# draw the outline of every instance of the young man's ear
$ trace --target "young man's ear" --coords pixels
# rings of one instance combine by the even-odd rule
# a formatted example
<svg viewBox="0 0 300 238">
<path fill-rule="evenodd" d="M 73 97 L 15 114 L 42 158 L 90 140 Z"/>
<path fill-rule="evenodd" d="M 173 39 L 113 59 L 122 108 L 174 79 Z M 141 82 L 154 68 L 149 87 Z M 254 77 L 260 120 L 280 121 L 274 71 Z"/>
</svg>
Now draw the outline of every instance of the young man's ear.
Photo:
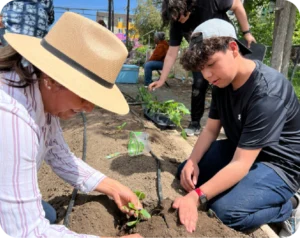
<svg viewBox="0 0 300 238">
<path fill-rule="evenodd" d="M 239 55 L 239 48 L 237 43 L 235 42 L 237 41 L 230 41 L 229 44 L 229 49 L 233 52 L 233 56 L 236 57 Z"/>
</svg>

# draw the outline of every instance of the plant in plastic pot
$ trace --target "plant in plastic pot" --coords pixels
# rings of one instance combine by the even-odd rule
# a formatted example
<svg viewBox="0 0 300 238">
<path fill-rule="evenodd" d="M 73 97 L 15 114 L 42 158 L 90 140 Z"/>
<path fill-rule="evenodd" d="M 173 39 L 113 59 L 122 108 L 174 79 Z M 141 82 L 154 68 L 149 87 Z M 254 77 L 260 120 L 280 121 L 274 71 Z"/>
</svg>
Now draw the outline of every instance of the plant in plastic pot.
<svg viewBox="0 0 300 238">
<path fill-rule="evenodd" d="M 190 112 L 185 106 L 183 103 L 177 102 L 173 100 L 169 100 L 162 102 L 159 101 L 155 98 L 153 96 L 147 89 L 143 87 L 139 87 L 139 95 L 144 103 L 145 112 L 145 116 L 149 118 L 155 123 L 159 125 L 163 125 L 161 121 L 163 121 L 162 115 L 163 116 L 167 118 L 163 124 L 167 126 L 172 125 L 170 122 L 166 121 L 168 119 L 174 124 L 181 129 L 181 136 L 186 139 L 187 137 L 186 133 L 183 128 L 181 124 L 182 117 L 187 114 L 190 114 Z"/>
</svg>

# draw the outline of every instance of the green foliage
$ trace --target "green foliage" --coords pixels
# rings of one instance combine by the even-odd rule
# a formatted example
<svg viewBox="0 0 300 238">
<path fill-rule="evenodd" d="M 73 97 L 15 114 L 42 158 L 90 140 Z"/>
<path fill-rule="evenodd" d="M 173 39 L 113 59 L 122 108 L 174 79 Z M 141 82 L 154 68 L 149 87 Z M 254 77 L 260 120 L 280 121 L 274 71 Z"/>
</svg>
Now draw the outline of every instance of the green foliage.
<svg viewBox="0 0 300 238">
<path fill-rule="evenodd" d="M 252 34 L 256 38 L 257 42 L 265 45 L 270 46 L 272 45 L 273 35 L 274 24 L 275 16 L 274 11 L 272 11 L 272 4 L 270 7 L 270 1 L 268 0 L 253 0 L 249 1 L 245 1 L 244 5 L 246 10 L 249 21 L 249 26 L 250 24 Z M 233 21 L 233 22 L 237 29 L 240 29 L 239 23 L 237 21 L 235 17 Z M 238 38 L 243 38 L 242 32 L 239 30 L 238 33 Z"/>
<path fill-rule="evenodd" d="M 121 125 L 117 126 L 117 130 L 121 131 L 122 130 L 123 130 L 127 123 L 125 122 Z"/>
<path fill-rule="evenodd" d="M 149 48 L 147 45 L 143 45 L 139 47 L 135 50 L 138 52 L 138 53 L 146 55 L 147 52 Z"/>
<path fill-rule="evenodd" d="M 187 136 L 181 124 L 182 117 L 187 114 L 190 114 L 190 112 L 185 106 L 183 103 L 177 102 L 173 100 L 169 100 L 164 102 L 160 102 L 155 98 L 152 95 L 147 89 L 143 87 L 139 87 L 139 94 L 142 99 L 146 104 L 145 106 L 153 113 L 160 113 L 165 115 L 177 126 L 182 130 L 181 132 L 181 136 L 186 140 Z"/>
<path fill-rule="evenodd" d="M 155 31 L 163 31 L 167 33 L 167 29 L 162 27 L 162 23 L 160 10 L 160 6 L 159 2 L 154 2 L 151 0 L 140 0 L 136 1 L 138 2 L 137 6 L 135 10 L 135 26 L 139 33 L 142 39 L 141 38 L 143 44 L 147 44 L 148 40 L 148 36 L 142 37 L 146 34 L 153 30 L 154 30 L 153 35 Z M 153 43 L 153 37 L 150 37 L 151 43 Z"/>
<path fill-rule="evenodd" d="M 133 226 L 139 223 L 140 221 L 141 220 L 146 219 L 150 219 L 151 217 L 151 216 L 146 209 L 139 209 L 135 208 L 134 204 L 130 202 L 129 201 L 128 206 L 129 208 L 133 210 L 134 210 L 134 215 L 135 213 L 136 220 L 132 221 L 126 223 L 127 226 Z M 134 192 L 140 201 L 144 199 L 146 194 L 140 191 L 136 190 Z M 127 209 L 125 206 L 124 209 Z"/>
<path fill-rule="evenodd" d="M 293 44 L 295 45 L 299 45 L 300 43 L 300 14 L 298 10 L 297 8 L 297 10 L 296 21 L 294 34 L 293 37 Z"/>
</svg>

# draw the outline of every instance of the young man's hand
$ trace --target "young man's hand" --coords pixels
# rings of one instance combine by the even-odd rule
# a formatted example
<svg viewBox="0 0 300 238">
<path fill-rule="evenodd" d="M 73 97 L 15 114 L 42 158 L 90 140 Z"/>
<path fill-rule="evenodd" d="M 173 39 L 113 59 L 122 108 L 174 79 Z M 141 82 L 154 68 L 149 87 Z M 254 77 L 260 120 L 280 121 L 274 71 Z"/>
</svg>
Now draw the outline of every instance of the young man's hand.
<svg viewBox="0 0 300 238">
<path fill-rule="evenodd" d="M 174 208 L 179 210 L 179 215 L 180 221 L 185 227 L 187 231 L 191 233 L 195 231 L 198 218 L 198 211 L 197 207 L 199 206 L 199 199 L 198 195 L 195 191 L 191 191 L 191 192 L 184 196 L 185 197 L 180 197 L 176 198 L 172 206 Z"/>
<path fill-rule="evenodd" d="M 188 159 L 181 173 L 180 180 L 181 186 L 188 192 L 190 192 L 196 188 L 196 185 L 198 180 L 199 172 L 199 168 L 197 163 L 190 159 Z"/>
</svg>

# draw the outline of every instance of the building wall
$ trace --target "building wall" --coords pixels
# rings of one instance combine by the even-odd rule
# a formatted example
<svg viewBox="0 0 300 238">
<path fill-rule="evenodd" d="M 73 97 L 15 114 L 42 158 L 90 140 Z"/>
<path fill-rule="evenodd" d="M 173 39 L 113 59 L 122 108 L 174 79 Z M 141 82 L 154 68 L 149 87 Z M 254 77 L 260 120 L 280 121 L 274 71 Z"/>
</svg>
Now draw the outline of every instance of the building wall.
<svg viewBox="0 0 300 238">
<path fill-rule="evenodd" d="M 114 16 L 114 31 L 112 31 L 116 34 L 126 34 L 126 30 L 127 16 L 128 15 L 124 14 L 115 13 Z M 139 36 L 135 28 L 134 23 L 134 15 L 129 15 L 129 37 L 132 39 L 137 39 Z M 108 12 L 97 12 L 97 21 L 101 19 L 105 22 L 108 27 Z M 131 29 L 134 33 L 134 34 L 130 32 Z"/>
</svg>

